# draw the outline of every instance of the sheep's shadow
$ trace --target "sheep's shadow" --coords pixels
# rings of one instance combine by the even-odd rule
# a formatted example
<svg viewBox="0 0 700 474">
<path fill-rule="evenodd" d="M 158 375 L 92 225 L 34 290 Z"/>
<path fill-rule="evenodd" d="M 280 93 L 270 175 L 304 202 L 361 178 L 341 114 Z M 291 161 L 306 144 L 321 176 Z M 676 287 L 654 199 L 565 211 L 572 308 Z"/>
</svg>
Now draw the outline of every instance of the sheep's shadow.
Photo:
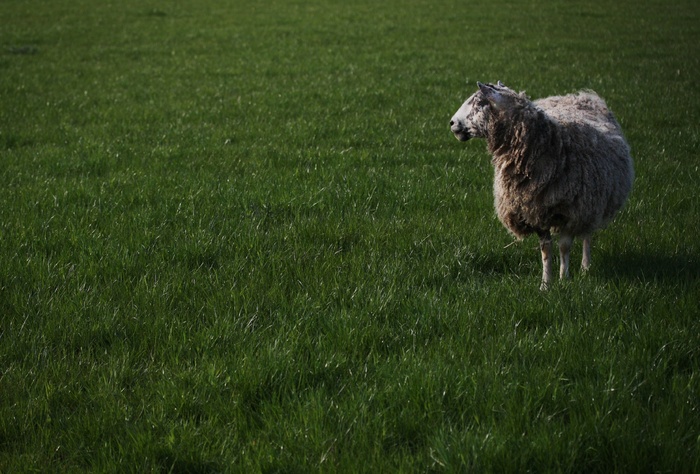
<svg viewBox="0 0 700 474">
<path fill-rule="evenodd" d="M 700 280 L 700 256 L 687 253 L 668 255 L 630 251 L 616 253 L 598 252 L 594 257 L 591 270 L 592 274 L 608 280 L 620 279 L 674 284 L 681 283 L 696 282 Z M 525 252 L 517 255 L 497 252 L 472 253 L 461 260 L 461 264 L 453 269 L 452 277 L 456 279 L 467 279 L 476 275 L 515 275 L 522 276 L 524 271 L 536 271 L 538 275 L 541 270 L 539 256 L 534 249 L 531 257 Z M 572 262 L 572 276 L 575 280 L 581 276 L 581 270 Z M 462 272 L 465 265 L 470 271 Z M 554 264 L 558 265 L 558 257 Z"/>
<path fill-rule="evenodd" d="M 690 282 L 700 279 L 700 256 L 684 253 L 669 255 L 661 255 L 652 253 L 626 252 L 598 256 L 597 262 L 594 266 L 596 272 L 606 278 L 620 278 L 644 281 L 654 281 L 675 283 L 680 282 Z"/>
</svg>

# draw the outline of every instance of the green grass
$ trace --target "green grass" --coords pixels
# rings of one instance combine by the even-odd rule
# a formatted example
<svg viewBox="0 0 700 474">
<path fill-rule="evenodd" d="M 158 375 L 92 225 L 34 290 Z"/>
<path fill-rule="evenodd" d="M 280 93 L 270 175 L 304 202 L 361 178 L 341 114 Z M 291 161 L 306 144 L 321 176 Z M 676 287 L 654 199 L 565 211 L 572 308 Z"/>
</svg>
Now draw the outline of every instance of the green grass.
<svg viewBox="0 0 700 474">
<path fill-rule="evenodd" d="M 48 2 L 5 0 L 0 9 L 0 471 L 191 472 L 698 472 L 700 465 L 700 247 L 697 240 L 700 139 L 700 8 L 696 2 L 545 2 L 311 1 L 307 2 L 201 1 Z M 608 229 L 595 236 L 592 271 L 538 292 L 541 267 L 534 239 L 514 245 L 492 212 L 492 171 L 484 143 L 457 143 L 446 122 L 479 81 L 499 80 L 536 98 L 590 87 L 603 96 L 616 113 L 633 148 L 637 177 L 629 204 Z"/>
</svg>

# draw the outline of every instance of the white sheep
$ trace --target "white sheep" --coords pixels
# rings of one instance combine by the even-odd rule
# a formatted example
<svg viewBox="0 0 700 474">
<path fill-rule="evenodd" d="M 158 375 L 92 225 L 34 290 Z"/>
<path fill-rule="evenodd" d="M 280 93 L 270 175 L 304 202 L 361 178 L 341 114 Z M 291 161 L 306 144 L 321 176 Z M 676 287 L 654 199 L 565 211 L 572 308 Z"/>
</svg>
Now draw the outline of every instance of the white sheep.
<svg viewBox="0 0 700 474">
<path fill-rule="evenodd" d="M 495 208 L 500 221 L 518 240 L 534 232 L 539 236 L 543 267 L 542 288 L 546 289 L 552 281 L 552 233 L 559 233 L 560 279 L 569 276 L 569 254 L 574 237 L 583 237 L 582 269 L 587 270 L 590 265 L 591 233 L 607 225 L 625 202 L 631 190 L 634 174 L 630 150 L 617 121 L 602 99 L 591 91 L 530 101 L 524 93 L 517 93 L 499 82 L 495 85 L 478 83 L 479 90 L 468 99 L 451 119 L 451 130 L 460 142 L 475 138 L 486 138 L 495 170 L 494 187 Z"/>
</svg>

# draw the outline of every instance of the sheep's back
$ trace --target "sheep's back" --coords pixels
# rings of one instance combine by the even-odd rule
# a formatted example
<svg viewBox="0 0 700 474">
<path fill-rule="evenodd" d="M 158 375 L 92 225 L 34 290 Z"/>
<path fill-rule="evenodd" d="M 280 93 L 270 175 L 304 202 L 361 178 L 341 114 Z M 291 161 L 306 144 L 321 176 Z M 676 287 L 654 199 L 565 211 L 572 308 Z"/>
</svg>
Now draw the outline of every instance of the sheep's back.
<svg viewBox="0 0 700 474">
<path fill-rule="evenodd" d="M 603 134 L 614 134 L 622 136 L 621 128 L 604 100 L 592 91 L 583 91 L 578 93 L 561 96 L 554 96 L 534 101 L 535 106 L 544 111 L 548 117 L 556 122 L 569 127 L 579 125 L 592 127 Z"/>
</svg>

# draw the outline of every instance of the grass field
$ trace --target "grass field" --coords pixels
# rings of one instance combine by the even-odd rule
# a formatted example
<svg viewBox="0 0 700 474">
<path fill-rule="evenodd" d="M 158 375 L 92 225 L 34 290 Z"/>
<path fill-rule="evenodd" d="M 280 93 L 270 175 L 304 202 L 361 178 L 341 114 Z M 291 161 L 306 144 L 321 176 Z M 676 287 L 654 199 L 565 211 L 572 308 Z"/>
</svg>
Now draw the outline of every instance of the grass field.
<svg viewBox="0 0 700 474">
<path fill-rule="evenodd" d="M 700 5 L 697 1 L 487 2 L 374 1 L 128 0 L 119 2 L 4 0 L 0 3 L 0 472 L 700 472 L 700 89 Z M 632 146 L 637 176 L 629 204 L 608 229 L 594 236 L 592 271 L 539 292 L 541 267 L 536 239 L 515 244 L 496 218 L 492 206 L 492 170 L 484 142 L 457 143 L 447 121 L 480 81 L 500 81 L 535 98 L 587 88 L 597 90 L 615 112 Z"/>
</svg>

